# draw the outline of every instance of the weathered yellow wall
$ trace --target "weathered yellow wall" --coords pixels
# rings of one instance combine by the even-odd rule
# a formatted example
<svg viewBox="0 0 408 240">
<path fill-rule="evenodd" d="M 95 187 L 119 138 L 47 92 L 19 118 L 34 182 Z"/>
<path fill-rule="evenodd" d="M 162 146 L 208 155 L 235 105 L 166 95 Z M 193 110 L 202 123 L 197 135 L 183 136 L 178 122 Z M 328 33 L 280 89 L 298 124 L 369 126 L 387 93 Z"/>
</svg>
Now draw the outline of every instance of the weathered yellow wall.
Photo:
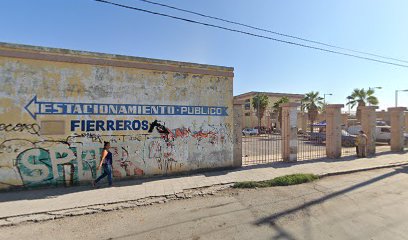
<svg viewBox="0 0 408 240">
<path fill-rule="evenodd" d="M 99 162 L 103 141 L 110 141 L 114 158 L 113 165 L 115 178 L 169 174 L 205 168 L 227 167 L 232 165 L 232 115 L 233 104 L 232 87 L 232 69 L 219 67 L 147 59 L 122 57 L 108 55 L 0 44 L 0 127 L 0 189 L 7 189 L 19 187 L 33 187 L 41 185 L 75 184 L 92 180 L 97 176 L 96 166 Z M 106 106 L 119 107 L 115 104 L 162 105 L 166 105 L 182 111 L 186 115 L 166 113 L 163 109 L 163 116 L 145 109 L 145 115 L 125 113 L 123 109 L 118 108 L 119 113 L 99 114 L 79 113 Z M 227 116 L 214 112 L 206 114 L 205 108 L 200 112 L 185 112 L 187 106 L 211 107 L 215 106 L 226 109 Z M 95 126 L 90 125 L 88 131 L 79 127 L 71 128 L 71 124 L 80 124 L 83 119 L 95 124 L 104 124 L 104 130 L 95 131 Z M 157 129 L 150 133 L 147 130 L 155 119 L 161 121 L 170 133 L 159 133 Z M 124 64 L 137 62 L 143 64 L 143 68 L 110 66 L 104 60 L 114 60 Z M 61 61 L 50 61 L 35 59 L 29 54 L 34 54 L 38 59 L 43 54 L 61 57 Z M 83 58 L 97 59 L 96 64 L 80 64 L 74 62 Z M 113 121 L 115 130 L 107 129 L 108 122 Z M 17 52 L 18 57 L 10 57 L 8 51 Z M 206 69 L 218 74 L 207 74 Z M 124 124 L 131 124 L 124 130 Z M 68 57 L 73 57 L 72 62 Z"/>
</svg>

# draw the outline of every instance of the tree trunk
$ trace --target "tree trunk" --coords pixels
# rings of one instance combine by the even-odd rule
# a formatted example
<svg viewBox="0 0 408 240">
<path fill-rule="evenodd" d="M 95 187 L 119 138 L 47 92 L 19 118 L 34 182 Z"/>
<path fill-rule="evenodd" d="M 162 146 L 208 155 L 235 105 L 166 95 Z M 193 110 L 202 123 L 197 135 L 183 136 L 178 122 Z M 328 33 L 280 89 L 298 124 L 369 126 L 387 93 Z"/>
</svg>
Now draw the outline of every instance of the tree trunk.
<svg viewBox="0 0 408 240">
<path fill-rule="evenodd" d="M 317 107 L 311 107 L 308 111 L 308 116 L 310 123 L 310 132 L 313 132 L 314 130 L 314 129 L 313 125 L 315 121 L 318 114 L 318 110 Z"/>
<path fill-rule="evenodd" d="M 357 109 L 356 113 L 356 117 L 358 122 L 360 122 L 361 125 L 361 107 L 365 106 L 366 105 L 364 101 L 360 101 L 359 100 Z"/>
<path fill-rule="evenodd" d="M 279 110 L 278 121 L 279 125 L 279 129 L 281 129 L 282 123 L 282 117 L 283 119 L 282 113 L 283 115 L 282 111 L 282 107 L 280 107 Z"/>
<path fill-rule="evenodd" d="M 361 108 L 359 105 L 357 108 L 356 115 L 357 121 L 361 123 Z"/>
<path fill-rule="evenodd" d="M 261 122 L 261 118 L 258 114 L 258 131 L 260 131 Z"/>
</svg>

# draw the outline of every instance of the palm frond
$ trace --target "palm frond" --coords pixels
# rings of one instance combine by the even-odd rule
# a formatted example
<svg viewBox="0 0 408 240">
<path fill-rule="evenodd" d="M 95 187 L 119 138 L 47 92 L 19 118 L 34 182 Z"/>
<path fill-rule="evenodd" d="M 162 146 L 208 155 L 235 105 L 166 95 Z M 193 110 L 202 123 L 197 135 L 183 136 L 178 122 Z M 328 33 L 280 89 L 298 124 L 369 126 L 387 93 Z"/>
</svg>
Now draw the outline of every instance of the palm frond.
<svg viewBox="0 0 408 240">
<path fill-rule="evenodd" d="M 379 103 L 379 101 L 377 97 L 373 96 L 369 96 L 367 99 L 368 102 L 373 105 L 378 105 Z"/>
</svg>

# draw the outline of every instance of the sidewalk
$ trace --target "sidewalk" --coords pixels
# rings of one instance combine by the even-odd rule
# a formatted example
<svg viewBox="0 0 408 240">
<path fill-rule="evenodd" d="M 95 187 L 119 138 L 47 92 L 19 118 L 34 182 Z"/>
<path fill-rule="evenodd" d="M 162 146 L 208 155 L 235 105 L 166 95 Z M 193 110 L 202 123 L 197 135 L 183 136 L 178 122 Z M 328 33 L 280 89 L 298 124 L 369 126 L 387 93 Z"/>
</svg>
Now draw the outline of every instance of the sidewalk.
<svg viewBox="0 0 408 240">
<path fill-rule="evenodd" d="M 114 187 L 94 189 L 89 186 L 79 186 L 67 188 L 56 188 L 0 193 L 0 226 L 10 225 L 25 221 L 40 221 L 62 217 L 65 213 L 74 211 L 80 209 L 83 214 L 98 212 L 98 206 L 105 204 L 111 205 L 117 203 L 125 204 L 129 207 L 136 203 L 134 201 L 147 198 L 179 194 L 186 190 L 244 181 L 255 180 L 257 181 L 271 179 L 278 176 L 295 173 L 311 173 L 323 176 L 386 167 L 408 165 L 408 152 L 397 154 L 389 152 L 385 153 L 379 153 L 376 157 L 359 159 L 352 157 L 345 157 L 341 159 L 323 159 L 300 161 L 293 163 L 278 162 L 265 165 L 257 165 L 236 169 L 204 173 L 187 176 L 133 180 L 116 182 Z"/>
</svg>

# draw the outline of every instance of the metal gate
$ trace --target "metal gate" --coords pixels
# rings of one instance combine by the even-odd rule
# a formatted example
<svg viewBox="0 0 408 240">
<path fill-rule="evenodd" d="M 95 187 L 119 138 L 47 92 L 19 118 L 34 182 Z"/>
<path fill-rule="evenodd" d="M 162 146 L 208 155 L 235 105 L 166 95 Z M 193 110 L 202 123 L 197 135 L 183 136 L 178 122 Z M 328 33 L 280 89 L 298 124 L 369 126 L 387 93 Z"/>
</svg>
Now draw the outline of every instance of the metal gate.
<svg viewBox="0 0 408 240">
<path fill-rule="evenodd" d="M 344 157 L 352 156 L 356 156 L 356 147 L 355 145 L 351 146 L 343 146 L 342 144 L 342 149 L 341 156 Z"/>
<path fill-rule="evenodd" d="M 242 150 L 243 164 L 244 166 L 256 164 L 265 164 L 273 162 L 283 161 L 282 152 L 282 141 L 283 141 L 280 131 L 274 132 L 263 132 L 260 134 L 249 135 L 251 134 L 244 135 L 242 139 Z M 325 133 L 319 128 L 314 128 L 314 132 L 310 132 L 310 123 L 307 131 L 298 132 L 298 147 L 297 160 L 308 160 L 326 157 Z"/>
<path fill-rule="evenodd" d="M 314 124 L 307 119 L 307 129 L 299 133 L 298 134 L 298 149 L 297 160 L 308 160 L 322 158 L 326 157 L 326 136 L 325 129 L 326 129 L 325 125 L 318 126 L 318 124 Z M 315 126 L 311 127 L 312 123 Z"/>
<path fill-rule="evenodd" d="M 341 139 L 341 144 L 342 148 L 341 151 L 341 155 L 342 157 L 355 156 L 356 154 L 356 135 L 350 134 L 347 130 L 346 128 L 342 130 Z"/>
<path fill-rule="evenodd" d="M 242 147 L 243 165 L 264 164 L 274 162 L 283 161 L 282 154 L 282 138 L 280 133 L 264 132 L 260 134 L 243 136 L 242 141 Z M 305 128 L 298 132 L 297 139 L 297 160 L 307 160 L 318 159 L 327 157 L 326 150 L 326 125 L 322 123 L 320 125 L 316 120 L 313 124 L 311 121 L 307 120 Z M 346 132 L 342 133 L 342 156 L 351 156 L 356 154 L 354 142 L 355 142 L 355 136 L 347 136 Z"/>
<path fill-rule="evenodd" d="M 261 134 L 251 135 L 247 135 L 242 137 L 242 154 L 243 162 L 242 160 L 244 166 L 256 164 L 264 164 L 283 160 L 281 152 L 281 148 L 282 138 L 280 133 L 265 132 Z"/>
</svg>

